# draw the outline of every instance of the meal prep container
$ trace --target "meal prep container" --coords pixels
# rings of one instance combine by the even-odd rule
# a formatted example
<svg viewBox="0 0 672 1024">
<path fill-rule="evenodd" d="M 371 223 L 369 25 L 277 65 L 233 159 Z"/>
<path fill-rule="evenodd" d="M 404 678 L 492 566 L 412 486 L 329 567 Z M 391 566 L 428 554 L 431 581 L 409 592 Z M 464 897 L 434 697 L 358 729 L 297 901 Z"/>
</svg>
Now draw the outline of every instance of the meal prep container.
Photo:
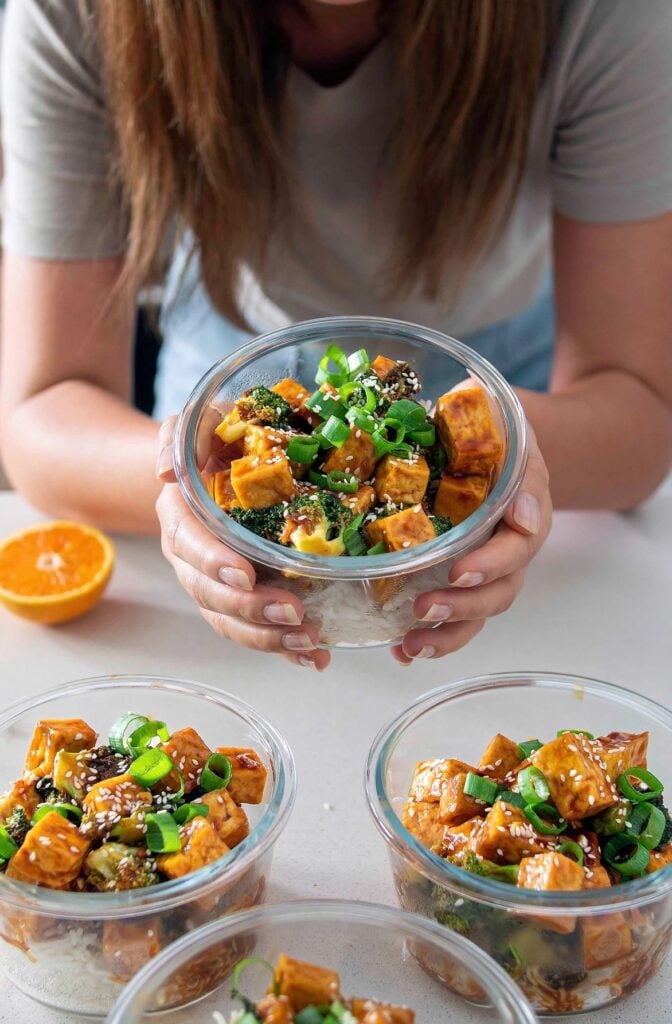
<svg viewBox="0 0 672 1024">
<path fill-rule="evenodd" d="M 228 1023 L 231 1013 L 242 1006 L 230 997 L 230 970 L 241 957 L 257 956 L 273 964 L 281 953 L 335 970 L 340 974 L 343 994 L 407 1005 L 416 1011 L 416 1024 L 534 1024 L 537 1018 L 506 974 L 473 944 L 431 922 L 390 907 L 355 902 L 313 901 L 263 907 L 236 915 L 193 932 L 171 946 L 134 978 L 112 1011 L 106 1024 L 139 1024 L 157 1019 L 152 1011 L 161 1008 L 167 995 L 181 986 L 184 978 L 204 972 L 209 977 L 213 962 L 223 964 L 217 990 L 196 1005 L 169 1016 L 173 1024 L 213 1024 L 215 1011 Z M 261 998 L 269 983 L 269 972 L 250 966 L 241 977 L 240 987 L 251 999 Z M 440 982 L 439 977 L 451 979 L 451 984 L 475 991 L 488 1009 L 471 1008 Z"/>
<path fill-rule="evenodd" d="M 3 940 L 0 965 L 15 986 L 36 1000 L 59 1010 L 91 1017 L 104 1017 L 126 984 L 146 960 L 178 936 L 216 918 L 262 902 L 274 845 L 290 815 L 296 788 L 293 758 L 284 740 L 265 719 L 245 703 L 219 689 L 197 683 L 144 676 L 109 676 L 73 682 L 12 706 L 0 716 L 0 776 L 8 786 L 19 774 L 38 718 L 84 717 L 104 741 L 112 722 L 131 709 L 165 721 L 174 730 L 191 725 L 212 745 L 236 745 L 256 748 L 269 773 L 263 803 L 245 808 L 250 820 L 251 834 L 226 857 L 189 875 L 152 887 L 116 893 L 76 893 L 25 885 L 0 876 L 0 932 Z M 202 979 L 195 979 L 192 992 L 187 979 L 181 997 L 197 997 Z"/>
<path fill-rule="evenodd" d="M 672 939 L 672 866 L 611 888 L 579 892 L 536 892 L 470 874 L 431 853 L 403 827 L 400 818 L 417 761 L 427 758 L 454 757 L 473 764 L 496 731 L 515 739 L 552 739 L 561 728 L 589 729 L 595 736 L 614 731 L 650 732 L 648 761 L 652 771 L 672 788 L 672 713 L 656 703 L 621 687 L 581 677 L 533 673 L 484 676 L 445 686 L 422 696 L 381 730 L 371 749 L 366 770 L 366 796 L 375 822 L 387 844 L 399 902 L 403 907 L 443 921 L 450 912 L 469 922 L 466 934 L 508 968 L 541 1016 L 594 1010 L 616 1001 L 646 983 L 660 969 Z M 514 961 L 512 946 L 520 954 L 520 964 Z"/>
<path fill-rule="evenodd" d="M 461 556 L 484 543 L 514 497 L 526 467 L 527 437 L 524 413 L 513 391 L 494 367 L 467 346 L 436 331 L 395 320 L 363 317 L 336 317 L 303 322 L 257 338 L 218 363 L 202 378 L 184 407 L 177 426 L 174 450 L 175 470 L 182 493 L 195 515 L 216 537 L 253 563 L 259 579 L 297 594 L 310 617 L 321 620 L 320 642 L 324 646 L 356 647 L 386 645 L 398 640 L 414 625 L 413 602 L 420 593 L 447 585 L 449 569 Z M 373 556 L 343 557 L 309 555 L 269 542 L 240 526 L 215 504 L 203 482 L 200 469 L 209 453 L 213 428 L 242 392 L 256 385 L 272 386 L 284 377 L 294 377 L 312 391 L 315 373 L 326 346 L 332 342 L 349 353 L 364 347 L 372 360 L 379 354 L 409 362 L 421 378 L 420 400 L 434 402 L 456 384 L 470 376 L 476 379 L 488 394 L 502 430 L 505 449 L 499 473 L 489 496 L 473 516 L 434 541 L 402 551 Z"/>
</svg>

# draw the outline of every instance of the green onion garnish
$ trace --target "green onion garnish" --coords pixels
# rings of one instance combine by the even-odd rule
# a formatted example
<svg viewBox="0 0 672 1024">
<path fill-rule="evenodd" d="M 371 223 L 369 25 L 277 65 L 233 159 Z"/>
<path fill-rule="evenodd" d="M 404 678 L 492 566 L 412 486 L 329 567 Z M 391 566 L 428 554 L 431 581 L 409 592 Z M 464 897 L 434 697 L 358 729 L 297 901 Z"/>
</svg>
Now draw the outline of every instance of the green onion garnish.
<svg viewBox="0 0 672 1024">
<path fill-rule="evenodd" d="M 324 1024 L 324 1016 L 317 1007 L 311 1005 L 306 1007 L 294 1016 L 294 1024 Z"/>
<path fill-rule="evenodd" d="M 376 410 L 377 404 L 377 400 L 375 392 L 367 385 L 361 382 L 356 381 L 352 381 L 342 385 L 339 389 L 339 393 L 344 402 L 352 408 L 357 408 L 366 413 L 371 414 Z"/>
<path fill-rule="evenodd" d="M 594 740 L 594 735 L 586 730 L 578 729 L 562 729 L 557 731 L 556 736 L 558 738 L 563 735 L 569 733 L 584 736 L 590 740 Z"/>
<path fill-rule="evenodd" d="M 108 741 L 110 746 L 116 753 L 123 754 L 127 754 L 130 752 L 128 746 L 128 738 L 132 732 L 148 722 L 149 720 L 146 716 L 133 713 L 127 713 L 115 721 L 110 731 Z"/>
<path fill-rule="evenodd" d="M 534 806 L 548 801 L 550 794 L 550 789 L 547 780 L 541 771 L 537 768 L 533 766 L 529 766 L 521 771 L 518 775 L 518 780 L 519 791 L 525 802 L 528 805 Z"/>
<path fill-rule="evenodd" d="M 427 413 L 424 407 L 418 403 L 408 399 L 402 399 L 391 403 L 384 420 L 386 424 L 403 426 L 408 431 L 420 430 L 426 427 L 427 421 Z"/>
<path fill-rule="evenodd" d="M 434 426 L 430 424 L 421 430 L 411 431 L 407 434 L 408 438 L 422 447 L 428 448 L 434 446 L 436 439 L 436 431 Z"/>
<path fill-rule="evenodd" d="M 240 975 L 251 966 L 261 966 L 270 972 L 273 983 L 273 992 L 277 995 L 278 986 L 275 976 L 275 968 L 267 961 L 262 958 L 254 957 L 247 957 L 237 963 L 232 973 L 231 988 L 231 998 L 241 1000 L 248 1011 L 254 1011 L 254 1004 L 244 995 L 240 992 L 239 985 Z"/>
<path fill-rule="evenodd" d="M 331 1005 L 329 1009 L 329 1014 L 326 1019 L 327 1022 L 330 1017 L 339 1024 L 358 1024 L 357 1020 L 347 1008 L 339 1000 L 335 1000 Z"/>
<path fill-rule="evenodd" d="M 560 835 L 567 829 L 567 822 L 561 816 L 556 808 L 550 804 L 546 803 L 538 803 L 533 806 L 529 804 L 525 806 L 523 812 L 536 830 L 543 835 Z M 554 820 L 558 824 L 553 824 Z"/>
<path fill-rule="evenodd" d="M 377 555 L 386 553 L 386 549 L 385 545 L 382 541 L 367 549 L 366 555 Z"/>
<path fill-rule="evenodd" d="M 207 804 L 196 803 L 186 803 L 176 809 L 173 813 L 172 817 L 178 825 L 183 825 L 197 817 L 207 817 L 209 813 L 209 808 Z"/>
<path fill-rule="evenodd" d="M 494 802 L 501 801 L 518 808 L 522 810 L 525 808 L 526 804 L 520 793 L 505 789 L 500 789 Z"/>
<path fill-rule="evenodd" d="M 231 761 L 224 755 L 217 753 L 213 753 L 207 760 L 203 769 L 200 780 L 200 786 L 208 792 L 218 789 L 226 787 L 231 780 L 233 773 L 233 769 Z"/>
<path fill-rule="evenodd" d="M 636 838 L 648 850 L 655 849 L 659 844 L 663 836 L 666 825 L 666 818 L 664 813 L 656 806 L 646 801 L 642 801 L 634 807 L 629 817 L 626 828 L 628 834 Z"/>
<path fill-rule="evenodd" d="M 474 772 L 467 773 L 464 785 L 464 793 L 474 799 L 482 801 L 487 804 L 493 804 L 497 795 L 498 786 L 494 781 L 475 774 Z"/>
<path fill-rule="evenodd" d="M 34 825 L 51 812 L 54 811 L 64 818 L 75 821 L 73 823 L 79 823 L 83 816 L 83 811 L 77 806 L 73 804 L 65 802 L 58 802 L 54 803 L 42 803 L 38 805 L 32 819 Z"/>
<path fill-rule="evenodd" d="M 618 786 L 622 794 L 633 803 L 652 800 L 661 795 L 664 787 L 662 782 L 654 775 L 646 769 L 641 767 L 631 767 L 618 778 Z M 630 783 L 630 778 L 635 778 L 645 785 L 646 789 L 637 788 Z"/>
<path fill-rule="evenodd" d="M 622 833 L 610 837 L 603 850 L 603 856 L 609 865 L 625 877 L 632 877 L 640 875 L 645 871 L 648 865 L 650 856 L 649 852 L 635 837 Z"/>
<path fill-rule="evenodd" d="M 581 846 L 574 841 L 568 840 L 558 846 L 556 852 L 566 856 L 570 856 L 582 867 L 584 863 L 584 852 Z"/>
<path fill-rule="evenodd" d="M 347 410 L 345 406 L 331 395 L 318 389 L 306 400 L 305 404 L 307 408 L 316 413 L 324 420 L 328 419 L 331 415 L 341 420 L 345 417 Z"/>
<path fill-rule="evenodd" d="M 150 787 L 158 782 L 175 769 L 175 765 L 167 754 L 156 748 L 146 750 L 130 764 L 128 771 L 137 782 L 146 787 Z"/>
<path fill-rule="evenodd" d="M 327 383 L 334 387 L 338 387 L 347 380 L 350 372 L 347 356 L 341 348 L 332 344 L 327 347 L 325 354 L 320 361 L 315 378 L 316 383 L 320 385 Z M 330 363 L 333 363 L 336 369 L 332 369 Z"/>
<path fill-rule="evenodd" d="M 539 739 L 531 739 L 529 740 L 520 742 L 518 745 L 518 753 L 522 761 L 529 758 L 531 753 L 538 749 L 543 745 Z"/>
<path fill-rule="evenodd" d="M 366 373 L 370 367 L 370 360 L 367 351 L 362 348 L 349 355 L 347 358 L 348 372 L 351 377 L 355 377 L 362 373 Z"/>
<path fill-rule="evenodd" d="M 346 415 L 346 420 L 354 427 L 367 433 L 372 434 L 379 424 L 379 421 L 359 407 L 355 406 L 350 408 Z"/>
<path fill-rule="evenodd" d="M 354 557 L 358 556 L 365 555 L 367 550 L 365 542 L 360 532 L 360 529 L 365 517 L 363 512 L 354 518 L 343 531 L 343 541 L 347 550 L 349 555 Z"/>
<path fill-rule="evenodd" d="M 286 451 L 287 458 L 293 461 L 303 464 L 310 464 L 315 458 L 319 450 L 319 439 L 308 435 L 301 435 L 290 438 Z"/>
<path fill-rule="evenodd" d="M 157 720 L 149 720 L 131 733 L 127 741 L 128 751 L 137 757 L 145 749 L 150 746 L 159 745 L 152 742 L 157 739 L 162 742 L 168 742 L 170 734 L 165 722 Z"/>
<path fill-rule="evenodd" d="M 350 435 L 350 429 L 343 421 L 334 416 L 330 416 L 320 427 L 315 430 L 312 436 L 316 437 L 322 447 L 333 447 L 340 448 L 348 439 Z"/>
<path fill-rule="evenodd" d="M 146 834 L 145 839 L 148 849 L 155 853 L 169 853 L 181 851 L 181 840 L 177 823 L 171 814 L 166 811 L 160 811 L 156 813 L 150 812 L 145 815 Z"/>
<path fill-rule="evenodd" d="M 19 847 L 8 831 L 4 826 L 0 826 L 0 859 L 8 860 L 18 852 Z"/>
<path fill-rule="evenodd" d="M 389 439 L 383 434 L 382 428 L 379 428 L 373 432 L 371 436 L 373 441 L 376 458 L 379 458 L 387 454 L 394 455 L 401 458 L 408 458 L 412 452 L 411 445 L 402 443 L 405 435 L 405 429 L 402 425 L 395 428 L 396 434 L 394 441 Z"/>
<path fill-rule="evenodd" d="M 360 483 L 357 477 L 352 474 L 336 470 L 330 471 L 326 474 L 309 469 L 308 478 L 310 482 L 321 488 L 340 493 L 355 493 L 359 490 Z"/>
</svg>

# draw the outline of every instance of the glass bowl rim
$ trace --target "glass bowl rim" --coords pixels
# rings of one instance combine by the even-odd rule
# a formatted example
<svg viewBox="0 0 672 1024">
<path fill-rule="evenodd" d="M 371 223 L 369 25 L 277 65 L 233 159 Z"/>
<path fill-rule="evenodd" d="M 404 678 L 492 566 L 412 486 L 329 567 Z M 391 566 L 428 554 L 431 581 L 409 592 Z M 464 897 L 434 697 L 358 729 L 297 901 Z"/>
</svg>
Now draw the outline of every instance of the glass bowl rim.
<svg viewBox="0 0 672 1024">
<path fill-rule="evenodd" d="M 354 926 L 360 923 L 400 928 L 414 938 L 425 941 L 451 955 L 483 982 L 488 995 L 505 1002 L 513 1024 L 537 1024 L 537 1019 L 528 1001 L 514 982 L 496 962 L 471 941 L 420 915 L 392 906 L 361 901 L 332 899 L 313 899 L 266 904 L 218 919 L 187 933 L 168 946 L 140 970 L 124 989 L 107 1018 L 107 1024 L 126 1024 L 133 1001 L 141 991 L 165 982 L 173 970 L 180 967 L 209 946 L 212 940 L 223 941 L 248 928 L 267 923 L 317 923 L 337 918 L 349 920 Z"/>
<path fill-rule="evenodd" d="M 598 910 L 610 911 L 632 909 L 657 901 L 672 890 L 672 865 L 619 886 L 576 892 L 536 892 L 467 873 L 436 855 L 414 838 L 404 827 L 391 806 L 385 791 L 385 773 L 387 762 L 402 734 L 424 714 L 461 697 L 509 687 L 536 687 L 567 690 L 577 689 L 603 697 L 611 697 L 618 703 L 644 711 L 661 722 L 672 735 L 672 712 L 657 702 L 619 685 L 574 674 L 537 671 L 508 671 L 481 675 L 442 685 L 421 695 L 383 726 L 372 743 L 366 762 L 364 784 L 369 811 L 377 828 L 390 848 L 423 876 L 442 886 L 458 890 L 470 899 L 534 915 L 550 908 L 559 916 L 587 915 Z"/>
<path fill-rule="evenodd" d="M 86 893 L 66 892 L 14 882 L 3 877 L 0 889 L 0 901 L 22 910 L 44 915 L 81 920 L 92 918 L 98 920 L 140 916 L 171 910 L 197 897 L 207 895 L 225 880 L 233 885 L 275 842 L 286 825 L 296 797 L 296 775 L 293 755 L 284 737 L 267 719 L 246 702 L 222 689 L 205 684 L 166 676 L 139 674 L 111 674 L 75 680 L 13 703 L 0 714 L 0 732 L 28 713 L 55 699 L 99 691 L 122 689 L 163 689 L 208 701 L 237 714 L 264 740 L 274 761 L 276 778 L 269 801 L 259 821 L 248 837 L 227 856 L 183 877 L 151 887 L 115 893 Z"/>
<path fill-rule="evenodd" d="M 381 578 L 393 574 L 413 572 L 459 555 L 487 537 L 517 492 L 526 468 L 528 452 L 528 433 L 525 415 L 516 394 L 496 368 L 480 355 L 458 340 L 427 327 L 396 319 L 360 316 L 339 316 L 308 320 L 272 331 L 253 339 L 213 366 L 196 385 L 180 414 L 175 431 L 173 448 L 174 470 L 182 494 L 193 513 L 208 530 L 243 556 L 268 566 L 317 578 L 352 580 Z M 223 511 L 215 512 L 202 482 L 194 455 L 197 428 L 203 410 L 226 380 L 261 356 L 304 340 L 328 340 L 329 334 L 350 329 L 393 336 L 422 343 L 427 348 L 439 348 L 483 382 L 497 402 L 510 439 L 499 479 L 485 502 L 473 515 L 447 533 L 413 549 L 373 556 L 344 557 L 312 555 L 286 549 L 251 533 L 233 521 Z"/>
</svg>

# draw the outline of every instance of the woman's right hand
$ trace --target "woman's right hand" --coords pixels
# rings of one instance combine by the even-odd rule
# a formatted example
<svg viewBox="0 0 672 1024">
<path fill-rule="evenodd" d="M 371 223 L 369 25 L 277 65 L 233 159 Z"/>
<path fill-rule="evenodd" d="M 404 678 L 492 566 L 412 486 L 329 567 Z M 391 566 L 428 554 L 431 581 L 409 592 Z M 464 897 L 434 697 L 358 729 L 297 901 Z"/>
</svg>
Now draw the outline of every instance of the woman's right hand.
<svg viewBox="0 0 672 1024">
<path fill-rule="evenodd" d="M 316 626 L 304 620 L 304 611 L 301 603 L 290 591 L 257 584 L 253 565 L 219 541 L 195 518 L 182 497 L 173 472 L 172 449 L 176 417 L 162 423 L 159 435 L 160 446 L 156 474 L 164 486 L 155 505 L 161 529 L 162 553 L 171 564 L 181 585 L 195 602 L 204 618 L 217 633 L 243 646 L 260 651 L 281 654 L 295 664 L 321 671 L 330 663 L 329 653 L 316 647 L 318 630 Z"/>
</svg>

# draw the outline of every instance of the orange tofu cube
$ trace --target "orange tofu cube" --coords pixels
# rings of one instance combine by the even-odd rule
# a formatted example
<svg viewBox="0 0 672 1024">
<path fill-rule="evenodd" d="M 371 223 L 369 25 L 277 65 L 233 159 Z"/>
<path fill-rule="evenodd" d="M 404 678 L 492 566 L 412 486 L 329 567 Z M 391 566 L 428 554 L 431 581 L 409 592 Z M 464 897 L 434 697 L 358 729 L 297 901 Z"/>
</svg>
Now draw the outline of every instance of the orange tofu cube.
<svg viewBox="0 0 672 1024">
<path fill-rule="evenodd" d="M 613 732 L 605 736 L 597 737 L 595 741 L 594 748 L 599 758 L 604 763 L 609 780 L 617 783 L 618 777 L 631 767 L 641 767 L 646 768 L 649 733 L 632 734 L 617 732 Z"/>
<path fill-rule="evenodd" d="M 623 915 L 619 913 L 596 915 L 591 918 L 584 918 L 582 922 L 582 928 L 584 959 L 584 965 L 587 970 L 602 967 L 626 956 L 632 951 L 633 941 L 630 929 Z"/>
<path fill-rule="evenodd" d="M 290 435 L 286 432 L 267 425 L 253 424 L 249 425 L 244 438 L 243 455 L 248 456 L 262 455 L 277 448 L 286 448 Z"/>
<path fill-rule="evenodd" d="M 529 857 L 523 857 L 520 862 L 520 867 L 517 883 L 519 887 L 540 891 L 578 891 L 584 888 L 584 872 L 582 866 L 572 859 L 554 851 L 548 851 Z"/>
<path fill-rule="evenodd" d="M 238 505 L 236 495 L 231 482 L 231 470 L 227 469 L 216 472 L 212 479 L 212 495 L 214 500 L 217 505 L 226 511 L 229 511 Z"/>
<path fill-rule="evenodd" d="M 371 545 L 383 542 L 387 552 L 405 549 L 430 541 L 436 537 L 434 526 L 421 505 L 418 504 L 386 517 L 379 518 L 367 524 L 365 530 L 366 535 Z"/>
<path fill-rule="evenodd" d="M 672 841 L 663 846 L 660 850 L 655 850 L 651 851 L 648 865 L 646 869 L 647 873 L 651 873 L 655 871 L 659 870 L 672 864 Z"/>
<path fill-rule="evenodd" d="M 128 981 L 147 963 L 160 952 L 162 943 L 161 925 L 159 918 L 144 918 L 139 920 L 106 920 L 103 925 L 103 936 L 102 949 L 105 960 L 110 970 L 115 977 Z"/>
<path fill-rule="evenodd" d="M 380 1002 L 370 999 L 353 998 L 350 1002 L 351 1011 L 355 1018 L 363 1024 L 415 1024 L 415 1013 L 408 1008 Z"/>
<path fill-rule="evenodd" d="M 298 382 L 290 378 L 287 378 L 274 385 L 270 390 L 282 396 L 295 414 L 299 415 L 307 421 L 311 426 L 315 427 L 321 422 L 321 418 L 306 407 L 305 403 L 312 393 Z"/>
<path fill-rule="evenodd" d="M 476 387 L 447 393 L 440 398 L 437 404 L 435 418 L 440 440 L 446 452 L 451 473 L 456 474 L 489 476 L 499 462 L 503 449 L 503 445 L 493 419 L 487 399 L 482 389 Z"/>
<path fill-rule="evenodd" d="M 443 841 L 444 826 L 439 819 L 439 804 L 435 802 L 421 801 L 416 802 L 410 801 L 404 805 L 401 821 L 404 826 L 418 841 L 435 852 L 440 851 Z"/>
<path fill-rule="evenodd" d="M 237 805 L 226 789 L 217 789 L 205 794 L 197 801 L 207 805 L 209 809 L 207 820 L 213 827 L 221 839 L 231 848 L 236 846 L 246 838 L 249 833 L 249 822 L 244 810 Z"/>
<path fill-rule="evenodd" d="M 0 822 L 6 821 L 17 807 L 22 807 L 28 817 L 32 816 L 41 798 L 36 791 L 34 782 L 23 779 L 19 779 L 13 784 L 11 789 L 0 797 Z"/>
<path fill-rule="evenodd" d="M 483 802 L 472 797 L 464 792 L 467 774 L 461 772 L 449 779 L 441 794 L 439 805 L 439 820 L 446 825 L 458 825 L 469 819 L 482 813 L 485 806 Z"/>
<path fill-rule="evenodd" d="M 472 841 L 483 825 L 485 819 L 481 817 L 474 817 L 459 825 L 446 827 L 443 834 L 443 842 L 441 852 L 441 856 L 451 860 L 460 860 L 463 853 L 472 846 Z"/>
<path fill-rule="evenodd" d="M 476 772 L 478 770 L 457 759 L 451 758 L 447 759 L 428 759 L 417 763 L 408 796 L 417 801 L 430 801 L 439 802 L 441 795 L 449 780 L 461 773 Z"/>
<path fill-rule="evenodd" d="M 189 793 L 198 786 L 203 769 L 212 752 L 196 730 L 191 727 L 187 727 L 173 732 L 168 741 L 159 748 L 170 758 L 183 775 L 185 793 Z"/>
<path fill-rule="evenodd" d="M 277 995 L 286 997 L 295 1011 L 299 1011 L 310 1005 L 329 1005 L 340 996 L 340 979 L 338 974 L 333 970 L 306 962 L 294 959 L 282 953 L 276 963 L 274 985 Z"/>
<path fill-rule="evenodd" d="M 481 857 L 499 863 L 516 864 L 524 857 L 544 852 L 548 847 L 548 841 L 536 831 L 520 809 L 498 800 L 487 813 L 483 827 L 470 844 L 471 849 Z"/>
<path fill-rule="evenodd" d="M 267 779 L 267 770 L 260 756 L 252 748 L 220 747 L 216 751 L 227 757 L 231 763 L 233 774 L 231 779 L 226 788 L 228 793 L 236 804 L 258 804 L 262 801 Z"/>
<path fill-rule="evenodd" d="M 607 870 L 602 865 L 597 865 L 590 868 L 584 866 L 584 882 L 583 889 L 605 888 L 611 886 L 611 879 Z"/>
<path fill-rule="evenodd" d="M 374 503 L 376 498 L 375 489 L 371 486 L 366 484 L 359 487 L 356 493 L 352 494 L 344 494 L 341 498 L 342 503 L 351 510 L 354 516 L 361 514 L 366 514 Z"/>
<path fill-rule="evenodd" d="M 157 867 L 170 878 L 177 878 L 193 872 L 229 853 L 231 849 L 219 834 L 208 816 L 195 818 L 180 828 L 182 848 L 179 852 L 158 855 L 156 859 Z"/>
<path fill-rule="evenodd" d="M 84 859 L 90 847 L 90 840 L 72 823 L 54 811 L 47 814 L 30 829 L 22 845 L 9 862 L 6 871 L 7 876 L 23 883 L 37 885 L 53 889 L 68 889 L 73 881 L 80 875 Z"/>
<path fill-rule="evenodd" d="M 438 516 L 449 518 L 454 526 L 462 522 L 470 516 L 483 502 L 488 493 L 490 485 L 490 477 L 480 476 L 472 476 L 456 477 L 445 474 L 441 478 L 434 502 L 434 513 Z"/>
<path fill-rule="evenodd" d="M 295 492 L 295 481 L 287 458 L 282 451 L 274 451 L 265 456 L 245 456 L 234 461 L 231 466 L 231 483 L 238 502 L 242 508 L 265 508 L 291 499 Z"/>
<path fill-rule="evenodd" d="M 396 369 L 398 365 L 397 361 L 379 354 L 371 363 L 371 369 L 382 382 L 389 373 Z"/>
<path fill-rule="evenodd" d="M 132 816 L 134 812 L 143 807 L 149 807 L 152 803 L 152 793 L 141 785 L 128 773 L 99 781 L 92 785 L 83 800 L 82 805 L 84 812 L 89 819 L 95 818 L 96 824 L 100 826 L 116 824 L 123 818 Z"/>
<path fill-rule="evenodd" d="M 341 447 L 330 450 L 329 454 L 324 463 L 323 470 L 325 474 L 331 471 L 340 471 L 352 474 L 360 480 L 366 480 L 373 474 L 376 464 L 375 448 L 370 434 L 351 425 L 349 436 Z"/>
<path fill-rule="evenodd" d="M 565 733 L 531 753 L 530 760 L 546 777 L 553 802 L 563 817 L 570 822 L 592 816 L 618 803 L 618 794 L 612 781 L 607 779 L 607 773 L 600 763 L 601 759 L 593 741 L 580 734 Z"/>
<path fill-rule="evenodd" d="M 78 752 L 95 746 L 97 734 L 83 719 L 38 720 L 25 761 L 25 770 L 36 777 L 44 777 L 52 774 L 55 756 L 58 751 Z"/>
<path fill-rule="evenodd" d="M 256 1007 L 256 1013 L 263 1024 L 293 1024 L 294 1016 L 292 1008 L 286 997 L 282 997 L 272 994 L 268 994 L 262 998 Z"/>
<path fill-rule="evenodd" d="M 521 760 L 518 749 L 518 744 L 499 732 L 492 739 L 484 752 L 477 770 L 500 782 L 520 764 Z"/>
<path fill-rule="evenodd" d="M 430 469 L 423 456 L 414 456 L 409 461 L 386 454 L 379 462 L 376 468 L 374 483 L 375 490 L 379 503 L 390 502 L 395 504 L 412 505 L 421 502 L 425 495 L 430 476 Z"/>
</svg>

